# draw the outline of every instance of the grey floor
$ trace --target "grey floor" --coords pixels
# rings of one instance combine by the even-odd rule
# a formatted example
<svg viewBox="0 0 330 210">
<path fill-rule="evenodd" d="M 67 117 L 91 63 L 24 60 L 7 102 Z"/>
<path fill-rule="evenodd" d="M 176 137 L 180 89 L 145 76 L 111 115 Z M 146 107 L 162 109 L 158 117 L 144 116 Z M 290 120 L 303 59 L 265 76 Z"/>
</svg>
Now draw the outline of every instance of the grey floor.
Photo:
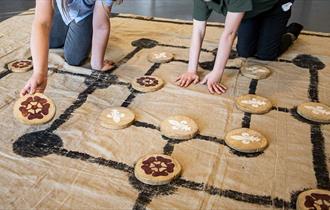
<svg viewBox="0 0 330 210">
<path fill-rule="evenodd" d="M 123 4 L 119 6 L 114 6 L 113 12 L 122 13 L 126 13 L 149 16 L 161 17 L 178 19 L 191 20 L 192 5 L 193 0 L 124 0 Z M 330 33 L 330 0 L 296 0 L 294 5 L 292 17 L 290 21 L 293 22 L 298 22 L 304 25 L 306 30 Z M 34 7 L 35 0 L 0 0 L 0 21 L 4 20 L 25 10 Z M 224 22 L 224 17 L 215 13 L 211 16 L 210 21 L 217 22 Z"/>
</svg>

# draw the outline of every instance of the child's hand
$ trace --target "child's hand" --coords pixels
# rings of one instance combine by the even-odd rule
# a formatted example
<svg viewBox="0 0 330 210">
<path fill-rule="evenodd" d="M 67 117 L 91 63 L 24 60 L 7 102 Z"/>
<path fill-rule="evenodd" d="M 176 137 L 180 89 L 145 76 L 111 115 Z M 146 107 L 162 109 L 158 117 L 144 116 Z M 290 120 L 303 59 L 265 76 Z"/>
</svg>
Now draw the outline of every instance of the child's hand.
<svg viewBox="0 0 330 210">
<path fill-rule="evenodd" d="M 189 72 L 189 71 L 177 77 L 176 82 L 177 85 L 183 87 L 187 87 L 192 83 L 197 84 L 199 81 L 199 76 L 194 72 Z"/>
<path fill-rule="evenodd" d="M 46 87 L 47 83 L 47 75 L 37 74 L 39 73 L 33 73 L 33 74 L 26 84 L 24 88 L 21 90 L 20 95 L 23 96 L 27 94 L 33 94 L 36 92 L 38 92 L 43 93 Z"/>
<path fill-rule="evenodd" d="M 211 71 L 213 72 L 208 73 L 202 81 L 201 83 L 203 84 L 207 84 L 209 92 L 212 94 L 216 93 L 220 95 L 221 94 L 226 92 L 227 88 L 221 84 L 220 83 L 221 78 L 222 74 L 217 72 Z"/>
<path fill-rule="evenodd" d="M 105 59 L 102 64 L 100 61 L 100 63 L 96 63 L 91 61 L 91 65 L 92 69 L 102 71 L 107 71 L 111 69 L 112 67 L 113 69 L 114 62 L 111 60 Z"/>
<path fill-rule="evenodd" d="M 107 60 L 104 60 L 103 64 L 103 68 L 102 66 L 101 71 L 107 71 L 111 69 L 112 67 L 113 69 L 114 63 L 112 60 L 105 59 Z"/>
</svg>

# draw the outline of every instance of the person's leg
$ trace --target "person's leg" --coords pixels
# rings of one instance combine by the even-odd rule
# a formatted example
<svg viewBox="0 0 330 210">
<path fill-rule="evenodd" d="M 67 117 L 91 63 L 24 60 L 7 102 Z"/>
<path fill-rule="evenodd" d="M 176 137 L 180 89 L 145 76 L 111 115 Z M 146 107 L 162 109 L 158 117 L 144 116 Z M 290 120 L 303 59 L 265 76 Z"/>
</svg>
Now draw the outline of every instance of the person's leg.
<svg viewBox="0 0 330 210">
<path fill-rule="evenodd" d="M 253 56 L 256 52 L 258 38 L 259 22 L 258 18 L 251 18 L 242 21 L 238 30 L 237 35 L 238 38 L 236 47 L 237 49 L 238 55 L 241 57 L 249 57 Z"/>
<path fill-rule="evenodd" d="M 291 15 L 291 8 L 287 9 L 287 8 L 283 9 L 283 5 L 290 2 L 289 0 L 280 0 L 272 9 L 260 15 L 260 17 L 262 20 L 260 26 L 259 37 L 256 55 L 257 58 L 264 60 L 275 60 L 281 53 L 281 51 L 285 50 L 292 44 L 292 40 L 287 36 L 283 36 L 287 30 L 286 26 Z"/>
<path fill-rule="evenodd" d="M 68 27 L 64 22 L 61 15 L 56 3 L 55 1 L 54 3 L 54 13 L 53 17 L 52 26 L 49 39 L 49 48 L 61 48 L 63 47 L 65 42 L 66 36 L 68 29 Z"/>
<path fill-rule="evenodd" d="M 293 43 L 298 37 L 303 28 L 304 27 L 300 24 L 296 23 L 291 23 L 287 28 L 285 35 L 284 33 L 281 39 L 280 50 L 280 51 L 279 55 L 283 54 Z"/>
<path fill-rule="evenodd" d="M 91 50 L 92 40 L 92 32 L 93 34 L 92 25 L 93 14 L 89 15 L 89 16 L 77 23 L 73 21 L 69 24 L 69 28 L 65 42 L 64 47 L 64 55 L 65 59 L 68 64 L 76 66 L 81 65 L 86 58 L 87 58 Z"/>
</svg>

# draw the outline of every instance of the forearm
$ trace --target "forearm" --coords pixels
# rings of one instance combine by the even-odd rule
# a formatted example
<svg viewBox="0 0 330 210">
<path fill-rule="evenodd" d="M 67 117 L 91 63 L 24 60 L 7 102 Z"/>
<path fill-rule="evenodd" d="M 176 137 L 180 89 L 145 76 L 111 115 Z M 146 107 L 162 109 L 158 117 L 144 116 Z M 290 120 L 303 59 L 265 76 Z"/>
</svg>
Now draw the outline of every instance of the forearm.
<svg viewBox="0 0 330 210">
<path fill-rule="evenodd" d="M 104 58 L 106 49 L 107 46 L 110 33 L 110 24 L 109 20 L 106 24 L 101 27 L 95 26 L 97 27 L 93 27 L 92 49 L 91 64 L 93 69 L 101 69 L 103 65 Z"/>
<path fill-rule="evenodd" d="M 228 59 L 230 55 L 231 50 L 236 36 L 234 32 L 225 32 L 221 35 L 220 39 L 217 54 L 213 70 L 214 71 L 219 72 L 217 73 L 222 74 L 224 70 Z"/>
<path fill-rule="evenodd" d="M 200 53 L 201 48 L 202 44 L 205 34 L 205 27 L 206 23 L 204 22 L 194 20 L 193 30 L 189 54 L 188 72 L 189 71 L 194 73 L 196 72 L 198 68 L 198 64 Z"/>
<path fill-rule="evenodd" d="M 223 32 L 221 35 L 218 48 L 216 59 L 213 70 L 215 72 L 219 75 L 222 75 L 223 72 L 231 51 L 233 43 L 235 39 L 237 30 L 244 15 L 243 11 L 240 13 L 236 13 L 228 12 L 226 18 L 225 23 L 225 27 Z"/>
<path fill-rule="evenodd" d="M 49 40 L 50 24 L 43 24 L 38 22 L 34 22 L 32 27 L 31 40 L 31 52 L 33 60 L 34 70 L 34 74 L 39 74 L 45 76 L 47 76 L 48 66 L 48 58 L 49 44 Z"/>
</svg>

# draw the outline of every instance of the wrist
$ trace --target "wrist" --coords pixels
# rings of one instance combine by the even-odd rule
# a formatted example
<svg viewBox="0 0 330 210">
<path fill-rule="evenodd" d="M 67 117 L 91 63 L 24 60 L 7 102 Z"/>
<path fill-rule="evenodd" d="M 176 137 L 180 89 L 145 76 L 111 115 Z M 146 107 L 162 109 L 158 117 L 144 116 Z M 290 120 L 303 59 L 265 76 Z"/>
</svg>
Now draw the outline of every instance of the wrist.
<svg viewBox="0 0 330 210">
<path fill-rule="evenodd" d="M 98 70 L 102 69 L 103 65 L 103 62 L 99 61 L 94 61 L 96 60 L 91 59 L 91 65 L 92 69 Z"/>
<path fill-rule="evenodd" d="M 222 69 L 213 69 L 212 72 L 219 74 L 223 75 L 221 74 L 225 71 Z"/>
<path fill-rule="evenodd" d="M 223 71 L 217 70 L 213 70 L 211 73 L 221 80 L 223 73 Z"/>
<path fill-rule="evenodd" d="M 49 71 L 42 71 L 34 70 L 32 76 L 41 77 L 43 78 L 47 78 L 48 72 Z"/>
</svg>

